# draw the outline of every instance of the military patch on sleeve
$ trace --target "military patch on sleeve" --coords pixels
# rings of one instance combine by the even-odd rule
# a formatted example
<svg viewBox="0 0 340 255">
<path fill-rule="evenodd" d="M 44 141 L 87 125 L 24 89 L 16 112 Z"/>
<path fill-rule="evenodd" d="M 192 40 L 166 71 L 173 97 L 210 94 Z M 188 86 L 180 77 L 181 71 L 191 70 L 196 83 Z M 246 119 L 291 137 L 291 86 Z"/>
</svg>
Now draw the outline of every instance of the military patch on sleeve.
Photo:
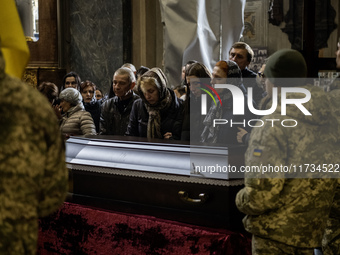
<svg viewBox="0 0 340 255">
<path fill-rule="evenodd" d="M 261 157 L 262 153 L 262 150 L 260 149 L 254 149 L 253 154 L 253 156 L 260 157 Z"/>
</svg>

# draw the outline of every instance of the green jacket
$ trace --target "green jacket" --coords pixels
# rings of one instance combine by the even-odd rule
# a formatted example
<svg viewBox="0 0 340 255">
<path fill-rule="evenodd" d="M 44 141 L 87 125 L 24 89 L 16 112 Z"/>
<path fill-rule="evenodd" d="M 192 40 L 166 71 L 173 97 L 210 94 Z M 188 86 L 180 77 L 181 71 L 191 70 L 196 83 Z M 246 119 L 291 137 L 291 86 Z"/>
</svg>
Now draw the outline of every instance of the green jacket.
<svg viewBox="0 0 340 255">
<path fill-rule="evenodd" d="M 0 214 L 0 254 L 36 254 L 38 231 L 38 217 L 46 216 L 56 210 L 64 200 L 67 192 L 68 174 L 65 164 L 65 149 L 55 114 L 47 99 L 37 91 L 18 79 L 9 76 L 4 73 L 4 61 L 0 51 L 0 89 L 1 93 L 0 108 Z"/>
<path fill-rule="evenodd" d="M 236 204 L 240 211 L 247 214 L 243 221 L 246 230 L 255 235 L 293 246 L 309 248 L 320 247 L 323 234 L 337 184 L 337 180 L 329 177 L 339 176 L 339 173 L 329 173 L 318 170 L 326 163 L 326 168 L 336 163 L 337 139 L 337 132 L 336 122 L 329 103 L 326 93 L 317 87 L 309 85 L 303 87 L 311 91 L 311 99 L 303 105 L 313 116 L 304 115 L 295 105 L 287 105 L 287 116 L 281 116 L 281 102 L 279 93 L 278 107 L 275 112 L 269 116 L 265 116 L 261 119 L 292 119 L 298 122 L 297 127 L 283 127 L 278 121 L 272 126 L 272 122 L 265 121 L 264 126 L 252 129 L 249 145 L 245 155 L 246 166 L 285 166 L 290 172 L 280 171 L 274 174 L 250 173 L 245 173 L 245 187 L 237 194 Z M 288 94 L 290 98 L 298 98 L 301 94 Z M 305 172 L 307 167 L 303 164 L 309 164 L 309 171 Z M 314 171 L 310 164 L 314 164 Z M 303 165 L 300 171 L 299 165 Z"/>
</svg>

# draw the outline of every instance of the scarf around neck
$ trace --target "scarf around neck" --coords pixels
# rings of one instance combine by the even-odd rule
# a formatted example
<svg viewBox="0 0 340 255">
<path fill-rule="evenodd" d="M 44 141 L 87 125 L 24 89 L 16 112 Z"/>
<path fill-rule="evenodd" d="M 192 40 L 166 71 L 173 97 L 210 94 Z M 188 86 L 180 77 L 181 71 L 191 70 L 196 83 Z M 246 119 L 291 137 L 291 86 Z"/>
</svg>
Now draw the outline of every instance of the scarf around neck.
<svg viewBox="0 0 340 255">
<path fill-rule="evenodd" d="M 149 115 L 148 123 L 147 128 L 147 138 L 163 138 L 163 136 L 161 133 L 161 111 L 165 110 L 169 108 L 172 102 L 172 97 L 168 88 L 165 93 L 166 94 L 163 100 L 160 101 L 156 106 L 152 106 L 150 105 L 145 103 L 145 106 Z"/>
</svg>

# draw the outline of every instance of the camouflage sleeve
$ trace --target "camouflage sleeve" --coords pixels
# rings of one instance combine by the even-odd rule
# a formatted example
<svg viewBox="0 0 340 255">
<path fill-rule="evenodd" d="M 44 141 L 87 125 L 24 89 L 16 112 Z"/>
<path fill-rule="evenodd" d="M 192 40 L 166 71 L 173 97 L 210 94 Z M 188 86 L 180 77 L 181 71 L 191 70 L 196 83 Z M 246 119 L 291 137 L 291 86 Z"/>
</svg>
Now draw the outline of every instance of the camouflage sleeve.
<svg viewBox="0 0 340 255">
<path fill-rule="evenodd" d="M 258 215 L 262 214 L 268 210 L 277 208 L 281 206 L 279 197 L 285 182 L 284 175 L 285 174 L 279 171 L 272 174 L 265 172 L 266 168 L 268 172 L 270 166 L 278 166 L 286 164 L 287 147 L 283 132 L 280 128 L 268 126 L 265 125 L 263 128 L 254 128 L 252 131 L 248 148 L 245 155 L 245 164 L 252 169 L 252 172 L 245 173 L 245 188 L 239 191 L 236 198 L 236 204 L 239 210 L 244 213 L 250 215 Z"/>
<path fill-rule="evenodd" d="M 340 222 L 340 179 L 338 179 L 337 182 L 337 187 L 333 201 L 330 216 L 331 218 L 335 218 L 339 220 Z M 340 232 L 340 229 L 339 230 Z"/>
<path fill-rule="evenodd" d="M 55 129 L 52 133 L 46 135 L 48 150 L 47 148 L 46 162 L 44 174 L 41 184 L 40 202 L 38 208 L 38 217 L 43 217 L 48 215 L 57 209 L 64 201 L 67 193 L 68 187 L 68 173 L 65 162 L 65 145 L 59 130 Z"/>
<path fill-rule="evenodd" d="M 334 197 L 330 214 L 327 223 L 322 242 L 323 250 L 324 254 L 339 254 L 340 250 L 340 183 L 340 179 L 338 179 L 338 184 L 336 192 Z"/>
<path fill-rule="evenodd" d="M 245 214 L 250 215 L 258 215 L 262 214 L 268 210 L 277 208 L 281 205 L 278 198 L 283 187 L 284 183 L 284 179 L 272 178 L 268 178 L 264 179 L 249 179 L 245 180 L 245 188 L 239 191 L 236 197 L 236 204 L 239 210 Z"/>
</svg>

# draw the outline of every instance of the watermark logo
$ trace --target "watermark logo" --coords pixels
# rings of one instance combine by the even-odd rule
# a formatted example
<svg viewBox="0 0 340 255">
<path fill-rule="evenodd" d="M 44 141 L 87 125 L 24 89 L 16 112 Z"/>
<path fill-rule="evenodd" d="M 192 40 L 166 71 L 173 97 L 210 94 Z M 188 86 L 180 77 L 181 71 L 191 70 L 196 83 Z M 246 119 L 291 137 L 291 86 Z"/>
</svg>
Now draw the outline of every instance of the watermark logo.
<svg viewBox="0 0 340 255">
<path fill-rule="evenodd" d="M 220 102 L 222 107 L 222 101 L 220 97 L 215 89 L 228 89 L 231 93 L 233 101 L 232 110 L 234 115 L 245 115 L 245 104 L 251 113 L 258 116 L 262 116 L 269 115 L 275 112 L 277 108 L 278 104 L 278 88 L 273 86 L 272 91 L 272 106 L 268 109 L 260 110 L 255 108 L 253 104 L 253 88 L 249 87 L 247 89 L 247 97 L 245 97 L 243 91 L 238 87 L 234 85 L 228 84 L 215 84 L 214 88 L 208 85 L 203 84 L 208 88 L 216 95 Z M 310 91 L 304 88 L 294 87 L 281 87 L 281 115 L 286 117 L 287 113 L 287 105 L 291 104 L 296 106 L 304 115 L 309 116 L 313 115 L 302 105 L 307 102 L 311 99 L 311 95 Z M 248 120 L 245 120 L 242 122 L 233 123 L 236 124 L 246 126 L 247 123 L 249 127 L 260 127 L 264 125 L 264 121 L 260 119 L 252 119 Z M 298 124 L 296 120 L 292 119 L 286 119 L 282 121 L 277 119 L 271 119 L 267 121 L 271 121 L 273 127 L 275 121 L 281 121 L 281 124 L 286 127 L 294 127 Z M 203 94 L 201 98 L 201 114 L 206 116 L 207 112 L 207 95 Z M 213 124 L 214 128 L 217 125 L 226 124 L 230 121 L 232 126 L 233 124 L 232 120 L 229 121 L 224 119 L 214 119 Z M 288 93 L 299 93 L 304 95 L 304 97 L 298 98 L 287 98 Z M 211 96 L 214 101 L 215 105 L 217 105 L 216 101 L 212 94 L 207 90 L 201 87 L 201 89 Z M 260 122 L 260 125 L 251 125 L 256 122 Z M 289 125 L 283 123 L 284 122 L 294 123 Z M 245 103 L 245 98 L 247 98 L 247 106 Z"/>
<path fill-rule="evenodd" d="M 294 104 L 297 108 L 301 110 L 304 115 L 313 115 L 301 104 L 308 102 L 311 98 L 311 94 L 309 90 L 303 88 L 293 87 L 281 87 L 281 115 L 286 116 L 286 108 L 288 104 Z M 233 115 L 244 115 L 245 110 L 244 109 L 245 104 L 244 101 L 245 99 L 243 91 L 238 87 L 234 85 L 228 84 L 215 84 L 215 88 L 227 89 L 231 92 L 233 99 Z M 253 103 L 253 90 L 250 86 L 247 89 L 248 94 L 247 101 L 247 105 L 250 112 L 256 115 L 262 116 L 271 114 L 276 110 L 278 103 L 277 97 L 278 93 L 276 86 L 272 90 L 272 105 L 270 109 L 262 110 L 255 109 Z M 303 98 L 291 99 L 287 98 L 287 93 L 301 93 L 306 96 Z M 201 108 L 201 112 L 203 112 L 203 107 L 207 108 L 206 95 L 202 95 Z M 218 94 L 215 89 L 208 85 L 203 84 L 208 87 L 217 95 L 219 100 L 222 106 L 222 102 Z M 216 106 L 216 101 L 213 97 L 211 93 L 205 89 L 200 88 L 209 94 L 213 98 Z"/>
<path fill-rule="evenodd" d="M 201 113 L 202 115 L 206 115 L 207 113 L 207 96 L 206 94 L 202 94 L 201 99 Z M 211 86 L 207 84 L 201 83 L 202 84 L 206 87 L 210 89 L 216 96 L 218 99 L 222 107 L 222 101 L 219 95 L 215 89 Z M 202 87 L 198 88 L 205 92 L 211 97 L 215 104 L 216 107 L 217 105 L 217 103 L 215 98 L 212 94 L 211 92 L 204 88 L 200 88 Z"/>
</svg>

